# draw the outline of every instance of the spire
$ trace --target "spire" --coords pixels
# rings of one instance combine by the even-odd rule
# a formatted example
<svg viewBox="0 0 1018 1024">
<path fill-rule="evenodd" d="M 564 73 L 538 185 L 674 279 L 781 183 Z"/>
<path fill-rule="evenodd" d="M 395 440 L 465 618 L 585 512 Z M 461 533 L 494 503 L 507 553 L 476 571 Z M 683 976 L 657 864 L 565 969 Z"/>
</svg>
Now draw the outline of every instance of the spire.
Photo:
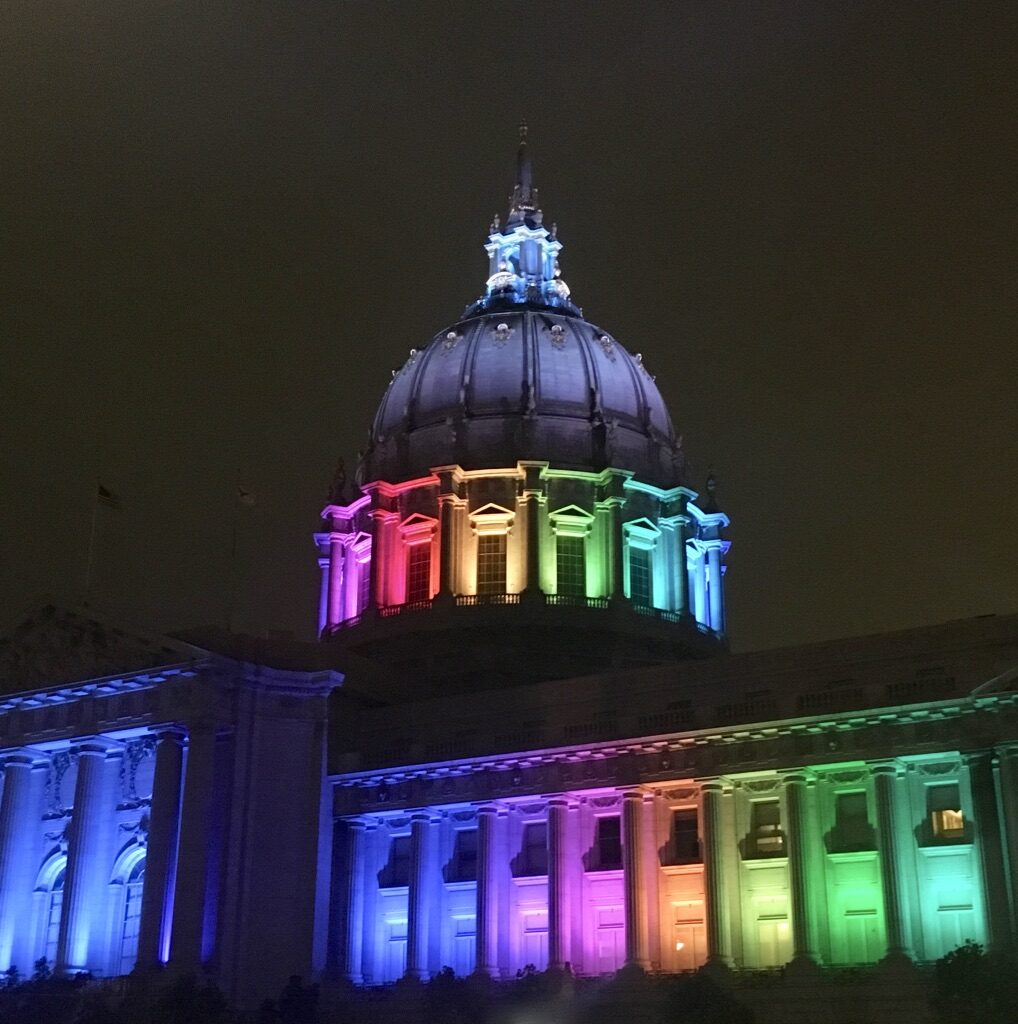
<svg viewBox="0 0 1018 1024">
<path fill-rule="evenodd" d="M 507 228 L 530 220 L 539 225 L 542 219 L 537 189 L 533 186 L 533 172 L 527 144 L 528 128 L 526 121 L 521 121 L 519 128 L 519 144 L 517 154 L 517 169 L 515 186 L 510 199 L 510 206 L 507 222 Z"/>
</svg>

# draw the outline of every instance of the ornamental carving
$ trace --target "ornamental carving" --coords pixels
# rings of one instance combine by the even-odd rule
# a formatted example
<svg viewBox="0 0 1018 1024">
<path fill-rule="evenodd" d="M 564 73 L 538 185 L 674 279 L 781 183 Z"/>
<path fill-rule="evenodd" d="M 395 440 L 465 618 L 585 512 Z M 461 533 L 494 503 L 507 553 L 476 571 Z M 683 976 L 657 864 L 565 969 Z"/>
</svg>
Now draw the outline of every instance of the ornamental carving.
<svg viewBox="0 0 1018 1024">
<path fill-rule="evenodd" d="M 455 331 L 449 331 L 443 340 L 442 349 L 442 353 L 445 354 L 453 350 L 457 345 L 461 336 Z"/>
<path fill-rule="evenodd" d="M 780 788 L 781 780 L 777 778 L 753 780 L 744 780 L 740 783 L 743 788 L 753 793 L 761 794 L 774 792 Z"/>
<path fill-rule="evenodd" d="M 693 788 L 687 789 L 679 789 L 665 790 L 662 794 L 664 798 L 670 801 L 688 801 L 696 798 L 697 794 L 697 790 Z"/>
<path fill-rule="evenodd" d="M 867 769 L 861 768 L 855 771 L 846 771 L 827 773 L 822 777 L 836 784 L 843 785 L 855 784 L 864 781 L 868 776 Z"/>
<path fill-rule="evenodd" d="M 514 330 L 506 323 L 499 323 L 495 328 L 493 334 L 495 347 L 504 347 L 508 342 L 512 336 Z"/>
<path fill-rule="evenodd" d="M 914 763 L 913 768 L 921 775 L 927 777 L 940 777 L 959 773 L 961 768 L 960 762 L 956 761 L 951 762 L 929 763 Z"/>
<path fill-rule="evenodd" d="M 565 329 L 562 325 L 556 324 L 550 328 L 550 339 L 553 347 L 560 350 L 564 349 L 566 341 Z"/>
<path fill-rule="evenodd" d="M 603 334 L 597 339 L 603 351 L 611 362 L 615 362 L 616 358 L 613 341 L 607 334 Z"/>
<path fill-rule="evenodd" d="M 525 815 L 537 815 L 545 813 L 546 809 L 546 804 L 542 802 L 523 805 L 520 808 L 520 812 Z"/>
<path fill-rule="evenodd" d="M 611 808 L 619 805 L 622 799 L 617 795 L 610 796 L 596 797 L 591 798 L 589 802 L 591 806 L 599 808 Z"/>
</svg>

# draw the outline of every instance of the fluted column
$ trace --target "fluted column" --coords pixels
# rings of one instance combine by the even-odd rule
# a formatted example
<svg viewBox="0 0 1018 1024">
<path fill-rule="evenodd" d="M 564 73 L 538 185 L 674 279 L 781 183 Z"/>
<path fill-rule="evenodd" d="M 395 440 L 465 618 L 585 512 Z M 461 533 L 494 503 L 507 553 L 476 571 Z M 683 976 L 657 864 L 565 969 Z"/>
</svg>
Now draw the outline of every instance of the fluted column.
<svg viewBox="0 0 1018 1024">
<path fill-rule="evenodd" d="M 150 816 L 139 934 L 137 963 L 140 968 L 149 968 L 166 962 L 169 957 L 170 930 L 175 890 L 183 769 L 183 734 L 177 730 L 166 730 L 157 739 L 154 780 Z"/>
<path fill-rule="evenodd" d="M 346 903 L 347 914 L 344 963 L 346 979 L 356 984 L 363 983 L 363 953 L 365 900 L 366 826 L 362 821 L 349 821 L 347 826 Z"/>
<path fill-rule="evenodd" d="M 686 531 L 687 519 L 683 516 L 675 516 L 673 525 L 675 540 L 675 579 L 674 610 L 677 615 L 689 615 L 688 575 L 686 557 Z"/>
<path fill-rule="evenodd" d="M 711 542 L 707 552 L 709 571 L 708 600 L 709 604 L 710 626 L 712 630 L 718 633 L 723 633 L 725 628 L 724 617 L 723 586 L 723 577 L 721 569 L 721 551 L 720 542 Z"/>
<path fill-rule="evenodd" d="M 1011 898 L 1010 915 L 1014 934 L 1018 939 L 1018 745 L 1007 745 L 996 748 L 998 797 L 1001 814 L 1002 833 L 1004 845 L 1004 860 L 1007 867 Z"/>
<path fill-rule="evenodd" d="M 643 795 L 640 791 L 626 791 L 623 796 L 622 828 L 623 832 L 623 860 L 626 940 L 626 965 L 649 969 L 646 896 L 644 885 L 644 868 L 642 851 Z"/>
<path fill-rule="evenodd" d="M 106 900 L 111 864 L 105 856 L 114 837 L 116 798 L 115 786 L 119 773 L 107 768 L 107 759 L 118 754 L 118 749 L 103 738 L 83 742 L 78 749 L 78 771 L 69 833 L 68 860 L 56 960 L 58 970 L 66 972 L 82 971 L 98 967 L 96 952 L 103 937 Z"/>
<path fill-rule="evenodd" d="M 622 525 L 622 504 L 620 500 L 613 500 L 610 505 L 611 527 L 610 556 L 612 571 L 612 583 L 611 596 L 617 600 L 623 599 L 625 595 L 624 574 L 624 567 L 625 549 Z"/>
<path fill-rule="evenodd" d="M 320 637 L 329 625 L 329 594 L 330 572 L 330 558 L 320 556 L 318 563 L 320 574 L 319 597 L 318 634 Z"/>
<path fill-rule="evenodd" d="M 496 806 L 486 805 L 478 810 L 478 820 L 477 905 L 476 910 L 476 971 L 498 978 L 498 942 L 499 934 L 497 820 L 498 812 Z"/>
<path fill-rule="evenodd" d="M 526 495 L 526 508 L 527 520 L 526 581 L 525 592 L 532 595 L 540 593 L 540 500 L 536 493 L 532 492 Z"/>
<path fill-rule="evenodd" d="M 700 548 L 694 545 L 692 562 L 689 572 L 692 593 L 690 598 L 692 611 L 696 621 L 704 625 L 710 626 L 710 617 L 707 605 L 706 590 L 705 552 Z"/>
<path fill-rule="evenodd" d="M 194 970 L 202 963 L 205 950 L 205 922 L 213 830 L 212 816 L 215 810 L 215 768 L 216 734 L 214 727 L 203 723 L 189 727 L 188 736 L 177 876 L 177 888 L 173 911 L 173 922 L 171 946 L 171 963 L 178 968 Z"/>
<path fill-rule="evenodd" d="M 726 896 L 724 889 L 724 843 L 723 810 L 724 788 L 720 781 L 709 781 L 702 786 L 702 829 L 704 872 L 704 885 L 706 908 L 707 965 L 730 967 L 732 962 Z"/>
<path fill-rule="evenodd" d="M 29 839 L 42 816 L 46 771 L 46 757 L 40 752 L 25 750 L 10 754 L 6 761 L 2 803 L 0 803 L 0 973 L 15 964 L 24 970 L 29 964 L 17 961 L 15 946 L 24 932 L 31 896 L 34 871 L 39 867 L 32 862 L 33 844 Z"/>
<path fill-rule="evenodd" d="M 995 780 L 996 770 L 992 751 L 964 755 L 969 772 L 977 843 L 981 863 L 990 951 L 1003 952 L 1013 948 L 1012 924 L 1002 840 L 1002 831 L 997 799 Z"/>
<path fill-rule="evenodd" d="M 411 846 L 408 912 L 407 975 L 423 980 L 430 978 L 429 957 L 429 940 L 432 903 L 438 898 L 430 885 L 435 830 L 431 817 L 426 814 L 418 814 L 413 817 L 411 827 Z"/>
<path fill-rule="evenodd" d="M 793 960 L 816 962 L 815 945 L 812 934 L 813 915 L 810 900 L 808 869 L 809 858 L 807 826 L 808 820 L 806 804 L 809 781 L 803 773 L 784 776 L 783 781 L 787 819 L 786 840 L 788 847 L 788 860 L 793 938 Z"/>
<path fill-rule="evenodd" d="M 345 548 L 342 534 L 332 533 L 330 538 L 328 601 L 327 626 L 335 626 L 344 619 L 343 599 L 344 593 Z"/>
<path fill-rule="evenodd" d="M 897 789 L 900 772 L 898 766 L 884 763 L 873 768 L 877 817 L 877 833 L 883 895 L 885 926 L 887 941 L 887 957 L 893 959 L 912 956 L 903 902 L 903 893 L 897 831 L 899 824 L 899 813 L 897 807 Z"/>
<path fill-rule="evenodd" d="M 444 598 L 453 597 L 454 551 L 455 537 L 454 524 L 455 508 L 453 498 L 449 496 L 444 496 L 439 499 L 440 527 L 440 566 L 438 596 Z"/>
<path fill-rule="evenodd" d="M 550 800 L 548 814 L 548 915 L 549 967 L 560 968 L 570 961 L 569 945 L 568 880 L 568 845 L 567 826 L 569 814 L 568 801 L 562 797 Z"/>
</svg>

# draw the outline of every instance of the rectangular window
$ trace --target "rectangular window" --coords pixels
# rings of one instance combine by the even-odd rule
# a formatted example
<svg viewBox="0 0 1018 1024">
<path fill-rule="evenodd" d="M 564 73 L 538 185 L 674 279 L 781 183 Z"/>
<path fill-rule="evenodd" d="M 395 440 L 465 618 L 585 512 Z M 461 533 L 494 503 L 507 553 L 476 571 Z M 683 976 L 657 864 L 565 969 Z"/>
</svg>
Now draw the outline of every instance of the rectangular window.
<svg viewBox="0 0 1018 1024">
<path fill-rule="evenodd" d="M 473 881 L 477 879 L 478 839 L 478 834 L 476 829 L 461 829 L 456 831 L 455 836 L 453 863 L 455 881 Z"/>
<path fill-rule="evenodd" d="M 477 594 L 482 595 L 498 595 L 506 593 L 506 534 L 478 536 L 477 573 Z"/>
<path fill-rule="evenodd" d="M 683 808 L 674 811 L 672 815 L 671 828 L 672 853 L 673 863 L 680 864 L 701 862 L 697 812 L 695 808 Z"/>
<path fill-rule="evenodd" d="M 411 839 L 409 835 L 393 837 L 390 844 L 389 857 L 384 870 L 382 888 L 409 886 L 411 845 Z"/>
<path fill-rule="evenodd" d="M 784 856 L 784 837 L 781 831 L 780 812 L 780 804 L 778 800 L 757 801 L 752 804 L 752 839 L 756 857 Z"/>
<path fill-rule="evenodd" d="M 597 866 L 599 870 L 618 870 L 622 865 L 621 821 L 619 816 L 605 816 L 596 818 L 596 828 L 595 837 L 597 856 Z"/>
<path fill-rule="evenodd" d="M 651 552 L 645 549 L 629 546 L 630 587 L 629 596 L 633 604 L 642 607 L 652 607 Z"/>
<path fill-rule="evenodd" d="M 838 793 L 835 798 L 835 826 L 831 836 L 831 848 L 833 852 L 856 852 L 874 849 L 874 831 L 869 823 L 868 816 L 867 797 L 864 791 Z"/>
<path fill-rule="evenodd" d="M 965 820 L 961 806 L 959 786 L 955 784 L 930 786 L 927 790 L 927 803 L 934 838 L 945 840 L 958 840 L 965 838 Z"/>
<path fill-rule="evenodd" d="M 523 844 L 521 852 L 521 870 L 517 873 L 522 876 L 538 876 L 547 874 L 547 823 L 539 822 L 524 825 Z"/>
<path fill-rule="evenodd" d="M 367 609 L 370 599 L 370 562 L 357 562 L 358 582 L 358 604 L 359 612 L 363 612 Z"/>
<path fill-rule="evenodd" d="M 572 536 L 558 536 L 556 550 L 557 594 L 584 598 L 586 591 L 586 585 L 584 553 L 585 543 L 584 538 Z"/>
<path fill-rule="evenodd" d="M 408 552 L 407 569 L 407 601 L 411 603 L 431 600 L 431 543 L 424 542 L 411 545 Z"/>
</svg>

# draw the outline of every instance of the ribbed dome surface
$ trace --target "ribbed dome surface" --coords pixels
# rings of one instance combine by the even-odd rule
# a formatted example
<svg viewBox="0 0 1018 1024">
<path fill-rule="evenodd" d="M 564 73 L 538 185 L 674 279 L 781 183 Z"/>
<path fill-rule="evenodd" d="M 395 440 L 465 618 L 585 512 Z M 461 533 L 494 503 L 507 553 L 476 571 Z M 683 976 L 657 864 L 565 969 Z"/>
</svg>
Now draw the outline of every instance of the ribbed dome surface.
<svg viewBox="0 0 1018 1024">
<path fill-rule="evenodd" d="M 393 483 L 427 474 L 432 467 L 456 464 L 468 469 L 511 467 L 519 460 L 545 460 L 557 468 L 599 471 L 608 466 L 633 471 L 639 479 L 669 488 L 682 482 L 682 457 L 675 445 L 672 423 L 657 386 L 639 361 L 603 330 L 576 316 L 526 306 L 469 317 L 438 333 L 425 349 L 415 352 L 395 375 L 375 416 L 370 446 L 362 465 L 362 481 L 386 480 Z"/>
</svg>

